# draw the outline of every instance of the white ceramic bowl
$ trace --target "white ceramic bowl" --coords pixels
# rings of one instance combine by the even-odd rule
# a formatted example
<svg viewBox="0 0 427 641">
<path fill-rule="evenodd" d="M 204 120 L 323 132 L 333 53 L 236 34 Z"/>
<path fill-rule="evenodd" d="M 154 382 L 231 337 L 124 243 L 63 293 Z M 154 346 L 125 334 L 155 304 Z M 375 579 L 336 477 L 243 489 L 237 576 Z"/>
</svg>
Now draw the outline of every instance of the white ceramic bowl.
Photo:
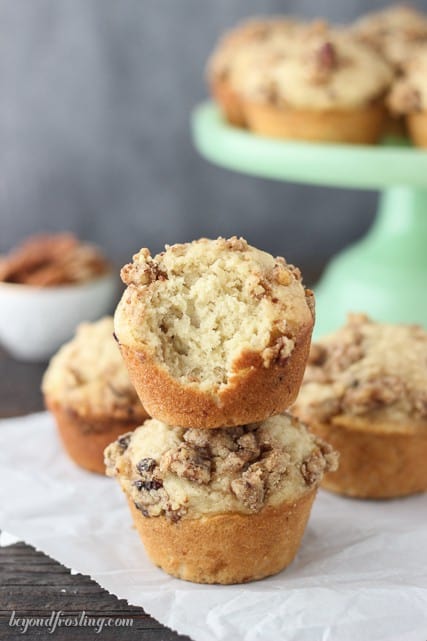
<svg viewBox="0 0 427 641">
<path fill-rule="evenodd" d="M 94 321 L 109 311 L 115 295 L 117 284 L 113 273 L 108 274 L 88 282 L 54 287 L 40 287 L 0 282 L 0 342 L 17 359 L 29 361 L 43 361 L 53 355 L 61 345 L 72 337 L 78 324 L 83 321 Z"/>
</svg>

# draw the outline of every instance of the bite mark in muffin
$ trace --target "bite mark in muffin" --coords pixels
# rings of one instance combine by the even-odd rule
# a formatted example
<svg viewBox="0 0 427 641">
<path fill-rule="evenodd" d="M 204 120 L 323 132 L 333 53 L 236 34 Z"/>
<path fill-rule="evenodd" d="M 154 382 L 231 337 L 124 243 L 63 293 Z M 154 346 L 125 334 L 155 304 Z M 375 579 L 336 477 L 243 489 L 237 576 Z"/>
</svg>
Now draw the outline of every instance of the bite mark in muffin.
<svg viewBox="0 0 427 641">
<path fill-rule="evenodd" d="M 263 419 L 286 408 L 295 394 L 302 375 L 314 319 L 313 293 L 303 288 L 300 271 L 280 257 L 275 258 L 250 246 L 243 238 L 204 239 L 181 245 L 166 246 L 165 251 L 154 257 L 145 248 L 134 256 L 133 262 L 122 269 L 122 278 L 127 286 L 115 315 L 115 331 L 132 379 L 144 405 L 150 413 L 169 423 L 189 427 L 195 424 L 205 427 L 222 427 L 242 424 Z M 243 395 L 247 406 L 239 401 Z"/>
</svg>

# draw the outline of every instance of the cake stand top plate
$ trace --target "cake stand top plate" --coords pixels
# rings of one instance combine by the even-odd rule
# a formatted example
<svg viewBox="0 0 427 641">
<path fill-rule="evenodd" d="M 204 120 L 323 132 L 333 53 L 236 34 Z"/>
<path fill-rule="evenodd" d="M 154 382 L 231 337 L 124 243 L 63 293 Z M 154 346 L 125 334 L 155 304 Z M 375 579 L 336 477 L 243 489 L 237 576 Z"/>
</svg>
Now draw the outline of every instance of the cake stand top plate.
<svg viewBox="0 0 427 641">
<path fill-rule="evenodd" d="M 427 151 L 414 148 L 405 140 L 391 140 L 379 145 L 355 145 L 299 142 L 278 140 L 260 136 L 227 124 L 216 106 L 209 101 L 195 108 L 192 117 L 193 135 L 198 151 L 209 160 L 223 167 L 244 173 L 267 178 L 312 184 L 351 188 L 380 189 L 391 186 L 403 185 L 427 189 Z"/>
</svg>

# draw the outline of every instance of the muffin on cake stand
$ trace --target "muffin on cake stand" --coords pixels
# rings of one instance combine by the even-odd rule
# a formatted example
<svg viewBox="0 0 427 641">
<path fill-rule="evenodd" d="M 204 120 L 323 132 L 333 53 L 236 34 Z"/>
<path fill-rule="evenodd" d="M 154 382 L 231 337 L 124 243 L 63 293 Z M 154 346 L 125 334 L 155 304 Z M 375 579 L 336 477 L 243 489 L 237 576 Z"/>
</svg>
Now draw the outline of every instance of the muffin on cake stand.
<svg viewBox="0 0 427 641">
<path fill-rule="evenodd" d="M 427 266 L 427 156 L 425 151 L 414 148 L 405 140 L 387 140 L 381 145 L 318 144 L 269 139 L 227 124 L 216 107 L 210 102 L 197 106 L 192 117 L 193 134 L 197 150 L 210 161 L 229 169 L 260 177 L 318 185 L 381 190 L 379 206 L 375 221 L 365 237 L 332 259 L 315 289 L 316 299 L 316 335 L 320 336 L 334 330 L 344 322 L 347 312 L 364 311 L 379 321 L 427 324 L 427 299 L 424 295 Z"/>
</svg>

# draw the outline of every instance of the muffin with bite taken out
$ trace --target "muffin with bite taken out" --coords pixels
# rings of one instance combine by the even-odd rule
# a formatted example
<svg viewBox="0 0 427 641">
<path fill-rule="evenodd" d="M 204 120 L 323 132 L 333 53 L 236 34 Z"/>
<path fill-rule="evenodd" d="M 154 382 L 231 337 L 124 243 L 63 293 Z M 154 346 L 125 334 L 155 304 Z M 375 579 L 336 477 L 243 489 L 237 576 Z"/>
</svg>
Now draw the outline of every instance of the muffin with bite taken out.
<svg viewBox="0 0 427 641">
<path fill-rule="evenodd" d="M 314 319 L 314 301 L 312 292 L 303 288 L 300 271 L 280 257 L 276 258 L 247 244 L 243 238 L 201 239 L 190 243 L 167 246 L 165 251 L 153 258 L 147 249 L 142 249 L 122 271 L 122 278 L 127 287 L 115 312 L 115 332 L 132 380 L 144 406 L 150 415 L 171 425 L 206 428 L 228 427 L 263 420 L 286 409 L 296 397 L 307 359 Z"/>
</svg>

